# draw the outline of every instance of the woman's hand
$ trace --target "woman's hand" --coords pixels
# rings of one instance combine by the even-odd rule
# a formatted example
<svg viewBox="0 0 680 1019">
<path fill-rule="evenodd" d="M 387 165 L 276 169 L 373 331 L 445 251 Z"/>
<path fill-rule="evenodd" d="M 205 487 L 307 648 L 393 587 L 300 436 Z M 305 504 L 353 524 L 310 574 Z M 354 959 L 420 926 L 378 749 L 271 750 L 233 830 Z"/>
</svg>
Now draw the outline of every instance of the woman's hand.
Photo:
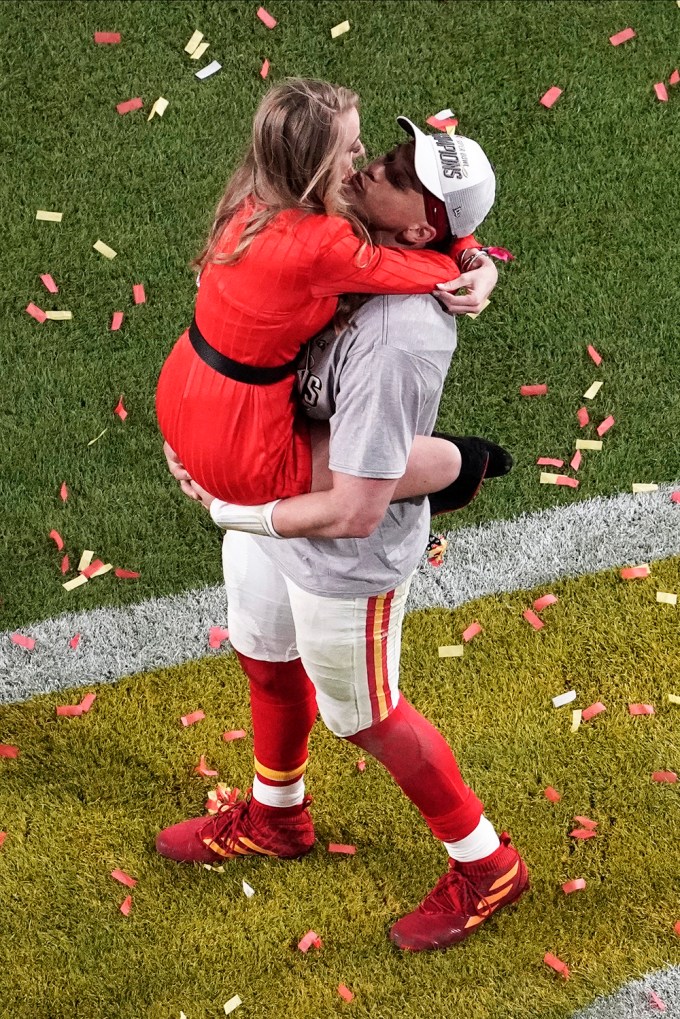
<svg viewBox="0 0 680 1019">
<path fill-rule="evenodd" d="M 215 499 L 213 495 L 209 493 L 196 482 L 192 480 L 189 483 L 191 490 L 191 497 L 200 501 L 205 508 L 209 511 L 212 503 Z"/>
<path fill-rule="evenodd" d="M 168 443 L 164 442 L 163 450 L 165 455 L 169 471 L 180 484 L 181 489 L 183 493 L 193 500 L 197 502 L 200 498 L 199 494 L 191 487 L 193 483 L 191 477 L 182 464 L 177 455 Z"/>
<path fill-rule="evenodd" d="M 498 271 L 495 264 L 491 258 L 481 255 L 472 263 L 472 267 L 456 279 L 439 285 L 432 293 L 444 306 L 448 312 L 455 315 L 471 314 L 479 314 L 483 308 L 486 300 L 493 290 L 498 280 Z M 460 288 L 465 288 L 468 292 L 463 295 L 455 294 Z"/>
</svg>

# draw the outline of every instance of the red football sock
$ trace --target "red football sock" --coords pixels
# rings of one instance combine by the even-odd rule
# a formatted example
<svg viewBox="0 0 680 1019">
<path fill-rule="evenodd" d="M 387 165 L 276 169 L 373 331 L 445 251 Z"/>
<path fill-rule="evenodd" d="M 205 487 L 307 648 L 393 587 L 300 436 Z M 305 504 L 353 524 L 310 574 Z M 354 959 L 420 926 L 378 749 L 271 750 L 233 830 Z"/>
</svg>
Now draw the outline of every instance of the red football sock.
<svg viewBox="0 0 680 1019">
<path fill-rule="evenodd" d="M 315 690 L 299 659 L 286 662 L 269 662 L 252 659 L 236 651 L 242 667 L 250 682 L 251 711 L 254 740 L 255 772 L 257 780 L 263 785 L 282 790 L 299 782 L 305 772 L 308 754 L 308 738 L 317 715 Z"/>
<path fill-rule="evenodd" d="M 384 720 L 347 738 L 383 764 L 404 792 L 420 811 L 435 837 L 445 842 L 453 842 L 468 836 L 477 826 L 483 811 L 483 805 L 473 792 L 463 781 L 452 751 L 439 731 L 407 702 L 401 695 L 397 706 Z"/>
</svg>

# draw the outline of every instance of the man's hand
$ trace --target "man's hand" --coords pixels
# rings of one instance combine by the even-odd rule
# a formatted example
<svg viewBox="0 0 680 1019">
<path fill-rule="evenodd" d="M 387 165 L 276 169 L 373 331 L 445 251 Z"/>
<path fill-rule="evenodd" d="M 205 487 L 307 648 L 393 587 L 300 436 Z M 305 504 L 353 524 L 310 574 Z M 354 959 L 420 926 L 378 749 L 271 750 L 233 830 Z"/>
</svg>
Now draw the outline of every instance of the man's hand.
<svg viewBox="0 0 680 1019">
<path fill-rule="evenodd" d="M 191 477 L 182 464 L 174 451 L 168 443 L 164 442 L 163 449 L 170 472 L 179 483 L 183 493 L 193 500 L 197 501 L 201 498 L 197 491 L 192 487 L 193 483 Z"/>
<path fill-rule="evenodd" d="M 472 265 L 473 267 L 455 280 L 438 285 L 432 293 L 444 306 L 449 313 L 456 315 L 461 315 L 469 313 L 478 314 L 482 309 L 486 300 L 493 290 L 498 280 L 498 271 L 494 262 L 489 257 L 481 256 Z M 454 292 L 464 288 L 468 291 L 466 295 L 458 295 Z"/>
</svg>

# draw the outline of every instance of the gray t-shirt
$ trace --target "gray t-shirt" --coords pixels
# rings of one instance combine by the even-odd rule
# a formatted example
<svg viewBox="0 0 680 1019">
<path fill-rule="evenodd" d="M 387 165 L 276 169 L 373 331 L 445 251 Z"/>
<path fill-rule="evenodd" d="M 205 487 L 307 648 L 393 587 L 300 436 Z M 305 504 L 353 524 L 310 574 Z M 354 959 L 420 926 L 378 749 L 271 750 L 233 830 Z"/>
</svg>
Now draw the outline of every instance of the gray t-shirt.
<svg viewBox="0 0 680 1019">
<path fill-rule="evenodd" d="M 330 469 L 365 478 L 391 479 L 402 477 L 415 434 L 429 435 L 434 427 L 441 393 L 456 343 L 456 321 L 429 295 L 373 297 L 356 313 L 350 326 L 337 337 L 329 330 L 309 341 L 297 377 L 302 402 L 309 417 L 330 421 Z M 282 540 L 257 537 L 260 547 L 297 586 L 312 593 L 330 597 L 369 596 L 392 590 L 410 576 L 424 553 L 429 533 L 429 505 L 424 497 L 391 504 L 380 526 L 369 537 L 358 539 L 301 538 Z"/>
</svg>

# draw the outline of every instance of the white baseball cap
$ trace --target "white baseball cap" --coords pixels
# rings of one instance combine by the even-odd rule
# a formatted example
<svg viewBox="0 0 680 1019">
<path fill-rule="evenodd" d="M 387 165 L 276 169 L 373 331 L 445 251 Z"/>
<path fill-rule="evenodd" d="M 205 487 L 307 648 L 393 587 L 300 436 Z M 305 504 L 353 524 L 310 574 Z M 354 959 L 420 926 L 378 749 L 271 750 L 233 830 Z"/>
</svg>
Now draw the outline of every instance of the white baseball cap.
<svg viewBox="0 0 680 1019">
<path fill-rule="evenodd" d="M 472 139 L 440 132 L 433 136 L 425 134 L 408 118 L 399 115 L 397 122 L 415 141 L 414 165 L 416 174 L 423 186 L 435 200 L 434 204 L 426 199 L 428 222 L 444 219 L 441 207 L 437 208 L 436 199 L 443 203 L 451 234 L 459 238 L 472 233 L 486 217 L 493 205 L 495 196 L 495 175 L 490 163 L 480 145 Z"/>
</svg>

